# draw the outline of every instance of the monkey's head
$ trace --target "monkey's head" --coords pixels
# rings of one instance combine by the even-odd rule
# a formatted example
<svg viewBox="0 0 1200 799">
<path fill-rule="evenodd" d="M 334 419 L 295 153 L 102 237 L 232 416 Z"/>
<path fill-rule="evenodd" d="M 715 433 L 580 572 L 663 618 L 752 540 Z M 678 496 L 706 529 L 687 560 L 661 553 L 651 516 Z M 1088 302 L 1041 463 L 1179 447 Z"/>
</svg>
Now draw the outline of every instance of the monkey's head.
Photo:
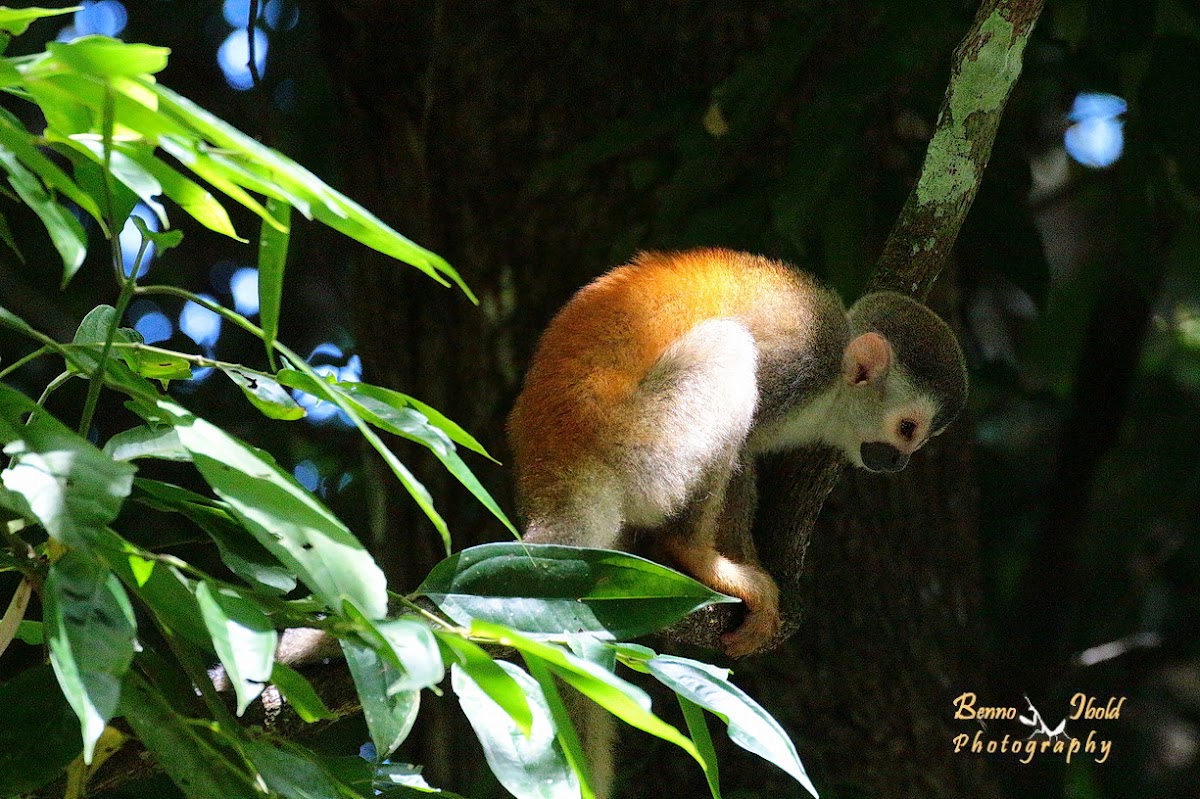
<svg viewBox="0 0 1200 799">
<path fill-rule="evenodd" d="M 968 382 L 963 352 L 948 325 L 929 309 L 911 298 L 895 292 L 876 292 L 862 297 L 849 311 L 852 338 L 843 353 L 843 389 L 839 394 L 845 398 L 846 425 L 839 445 L 851 464 L 876 472 L 894 472 L 905 468 L 912 453 L 941 432 L 958 416 L 966 401 Z"/>
</svg>

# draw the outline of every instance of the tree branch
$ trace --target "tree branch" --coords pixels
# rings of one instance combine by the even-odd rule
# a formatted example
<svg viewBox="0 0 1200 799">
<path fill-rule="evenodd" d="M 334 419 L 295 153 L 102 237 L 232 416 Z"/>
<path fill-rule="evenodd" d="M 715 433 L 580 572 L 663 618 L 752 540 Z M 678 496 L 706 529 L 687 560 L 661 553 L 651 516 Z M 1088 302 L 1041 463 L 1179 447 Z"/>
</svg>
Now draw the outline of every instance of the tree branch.
<svg viewBox="0 0 1200 799">
<path fill-rule="evenodd" d="M 950 79 L 921 172 L 885 244 L 867 290 L 897 290 L 924 301 L 945 264 L 983 178 L 1004 108 L 1021 73 L 1023 53 L 1045 0 L 984 0 L 968 33 L 956 49 Z M 753 531 L 760 561 L 779 583 L 783 626 L 773 648 L 785 642 L 797 628 L 803 613 L 800 585 L 804 554 L 820 509 L 845 467 L 832 450 L 795 452 L 759 462 L 759 506 Z M 720 649 L 719 635 L 733 624 L 740 611 L 735 606 L 721 605 L 696 613 L 663 634 L 674 641 Z M 747 555 L 740 542 L 722 542 L 732 557 Z"/>
</svg>

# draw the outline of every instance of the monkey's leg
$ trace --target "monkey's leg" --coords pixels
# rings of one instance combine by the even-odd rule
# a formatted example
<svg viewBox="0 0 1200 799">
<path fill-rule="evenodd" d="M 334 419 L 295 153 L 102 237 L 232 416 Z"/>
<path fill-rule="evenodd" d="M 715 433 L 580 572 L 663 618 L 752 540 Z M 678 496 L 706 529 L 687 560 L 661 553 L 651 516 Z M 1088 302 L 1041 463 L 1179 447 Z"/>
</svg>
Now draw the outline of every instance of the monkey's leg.
<svg viewBox="0 0 1200 799">
<path fill-rule="evenodd" d="M 746 606 L 746 615 L 741 625 L 721 636 L 727 653 L 734 658 L 751 654 L 768 644 L 778 631 L 780 621 L 778 610 L 778 589 L 774 579 L 759 566 L 751 532 L 756 504 L 756 483 L 753 463 L 744 463 L 732 473 L 719 497 L 712 495 L 669 525 L 661 542 L 668 556 L 701 582 L 719 591 L 741 598 Z M 713 529 L 715 537 L 703 546 L 703 530 Z M 713 523 L 703 517 L 715 511 L 717 515 Z M 736 560 L 717 550 L 718 540 L 723 551 L 734 555 Z M 689 526 L 693 531 L 691 539 L 687 533 Z"/>
<path fill-rule="evenodd" d="M 660 545 L 673 561 L 703 583 L 744 600 L 749 611 L 745 623 L 725 640 L 731 656 L 745 655 L 765 645 L 778 626 L 777 591 L 773 580 L 754 563 L 753 547 L 746 548 L 749 562 L 738 562 L 717 553 L 717 535 L 723 524 L 736 527 L 729 535 L 748 544 L 755 497 L 753 465 L 741 464 L 743 448 L 752 427 L 757 403 L 757 347 L 747 328 L 735 320 L 713 320 L 700 324 L 676 341 L 664 354 L 641 385 L 633 403 L 634 419 L 642 420 L 641 447 L 630 447 L 624 472 L 637 479 L 628 489 L 633 500 L 625 517 L 635 524 L 657 528 Z"/>
</svg>

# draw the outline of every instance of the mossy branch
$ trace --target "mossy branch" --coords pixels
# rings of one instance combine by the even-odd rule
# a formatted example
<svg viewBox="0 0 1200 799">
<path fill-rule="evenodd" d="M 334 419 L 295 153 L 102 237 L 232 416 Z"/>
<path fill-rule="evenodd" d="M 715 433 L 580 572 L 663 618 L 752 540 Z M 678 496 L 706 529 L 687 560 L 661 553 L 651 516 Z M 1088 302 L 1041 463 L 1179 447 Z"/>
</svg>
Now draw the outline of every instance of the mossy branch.
<svg viewBox="0 0 1200 799">
<path fill-rule="evenodd" d="M 1024 51 L 1045 0 L 984 0 L 968 33 L 956 49 L 950 79 L 921 172 L 883 248 L 867 290 L 891 289 L 925 299 L 945 264 L 983 178 L 1003 112 L 1021 71 Z M 804 555 L 822 505 L 845 469 L 839 456 L 831 450 L 812 450 L 769 458 L 759 463 L 759 505 L 753 533 L 760 561 L 780 584 L 783 625 L 775 646 L 782 644 L 797 629 L 804 610 L 800 579 Z M 719 635 L 735 623 L 740 610 L 723 604 L 692 615 L 665 634 L 675 641 L 720 649 Z M 744 544 L 728 541 L 730 556 L 746 555 Z"/>
</svg>

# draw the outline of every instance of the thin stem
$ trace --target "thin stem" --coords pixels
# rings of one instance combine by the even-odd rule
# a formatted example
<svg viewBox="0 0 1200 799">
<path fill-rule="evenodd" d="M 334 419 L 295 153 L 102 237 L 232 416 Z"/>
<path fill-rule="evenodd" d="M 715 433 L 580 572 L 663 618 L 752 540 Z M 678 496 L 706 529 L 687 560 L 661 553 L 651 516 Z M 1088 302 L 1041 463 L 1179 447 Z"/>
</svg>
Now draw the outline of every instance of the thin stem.
<svg viewBox="0 0 1200 799">
<path fill-rule="evenodd" d="M 72 376 L 72 372 L 66 371 L 57 376 L 46 386 L 36 402 L 36 405 L 40 408 L 44 408 L 45 403 L 52 394 L 68 382 Z M 25 422 L 26 426 L 31 425 L 36 415 L 36 411 L 31 413 Z"/>
<path fill-rule="evenodd" d="M 116 332 L 125 311 L 135 292 L 137 276 L 149 244 L 148 239 L 143 238 L 130 274 L 123 281 L 115 309 L 96 368 L 90 376 L 90 381 L 83 414 L 80 421 L 79 434 L 86 438 L 95 411 L 103 381 L 101 377 L 105 372 L 107 361 L 110 356 Z M 117 248 L 119 254 L 119 242 Z"/>
<path fill-rule="evenodd" d="M 459 633 L 465 636 L 469 632 L 464 628 L 445 620 L 404 596 L 393 594 L 393 598 L 398 602 L 410 610 L 421 616 L 431 623 L 449 632 L 454 632 Z"/>
<path fill-rule="evenodd" d="M 259 11 L 259 0 L 249 0 L 249 6 L 246 33 L 247 38 L 248 66 L 252 80 L 252 84 L 256 87 L 261 83 L 261 79 L 256 62 L 256 28 L 255 24 Z"/>
<path fill-rule="evenodd" d="M 4 369 L 0 371 L 0 379 L 6 377 L 28 363 L 50 352 L 48 347 L 42 346 L 16 361 Z"/>
</svg>

